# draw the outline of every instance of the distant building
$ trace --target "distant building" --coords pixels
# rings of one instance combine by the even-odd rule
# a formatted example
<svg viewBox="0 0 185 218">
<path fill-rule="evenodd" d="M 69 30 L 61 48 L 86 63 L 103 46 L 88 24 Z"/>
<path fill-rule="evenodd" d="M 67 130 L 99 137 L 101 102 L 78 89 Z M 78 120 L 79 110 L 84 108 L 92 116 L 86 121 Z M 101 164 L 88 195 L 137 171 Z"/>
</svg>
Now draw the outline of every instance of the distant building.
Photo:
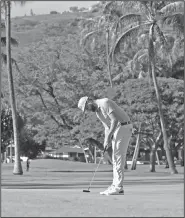
<svg viewBox="0 0 185 218">
<path fill-rule="evenodd" d="M 67 158 L 65 159 L 72 157 L 84 157 L 84 153 L 82 148 L 77 146 L 71 147 L 63 146 L 65 147 L 62 147 L 58 149 L 55 151 L 49 153 L 49 157 L 50 156 L 58 158 Z M 86 152 L 86 157 L 90 156 L 87 153 Z M 85 150 L 87 150 L 86 148 Z"/>
<path fill-rule="evenodd" d="M 14 160 L 15 156 L 15 145 L 12 143 L 7 146 L 5 151 L 3 155 L 2 156 L 3 161 L 6 163 L 10 163 L 11 157 L 11 153 L 12 155 L 12 162 Z"/>
<path fill-rule="evenodd" d="M 11 147 L 12 149 L 12 156 L 15 156 L 15 145 L 13 144 L 11 144 L 7 146 L 6 149 L 6 153 L 7 157 L 10 157 L 11 153 Z"/>
<path fill-rule="evenodd" d="M 11 150 L 12 152 L 12 160 L 14 163 L 15 157 L 15 146 L 13 143 L 11 144 L 6 147 L 6 151 L 1 155 L 2 161 L 6 163 L 10 163 L 11 157 Z M 20 156 L 22 162 L 23 160 L 24 162 L 26 161 L 28 157 L 22 156 Z"/>
<path fill-rule="evenodd" d="M 38 155 L 38 157 L 43 157 L 49 155 L 49 157 L 51 153 L 56 151 L 57 150 L 49 146 L 46 146 L 44 151 L 41 151 L 41 154 Z"/>
</svg>

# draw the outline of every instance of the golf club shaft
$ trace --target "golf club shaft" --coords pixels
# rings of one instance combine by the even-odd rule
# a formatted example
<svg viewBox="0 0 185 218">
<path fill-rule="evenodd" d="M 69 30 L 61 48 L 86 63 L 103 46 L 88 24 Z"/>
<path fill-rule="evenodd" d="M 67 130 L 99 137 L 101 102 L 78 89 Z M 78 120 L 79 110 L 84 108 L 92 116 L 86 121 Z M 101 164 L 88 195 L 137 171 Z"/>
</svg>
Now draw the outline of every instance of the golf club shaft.
<svg viewBox="0 0 185 218">
<path fill-rule="evenodd" d="M 101 157 L 97 167 L 94 172 L 93 176 L 90 182 L 90 184 L 88 190 L 90 189 L 92 182 L 96 173 L 98 169 L 100 164 L 102 161 L 104 157 L 104 154 L 106 150 L 106 148 L 105 146 L 103 153 L 102 157 Z"/>
</svg>

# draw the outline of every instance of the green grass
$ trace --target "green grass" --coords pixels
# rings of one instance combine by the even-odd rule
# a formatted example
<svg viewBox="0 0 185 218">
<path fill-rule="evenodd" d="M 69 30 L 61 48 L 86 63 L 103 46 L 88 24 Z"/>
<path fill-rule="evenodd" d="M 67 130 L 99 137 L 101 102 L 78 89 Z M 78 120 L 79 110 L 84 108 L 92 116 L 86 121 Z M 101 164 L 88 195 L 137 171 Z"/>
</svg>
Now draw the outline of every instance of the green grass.
<svg viewBox="0 0 185 218">
<path fill-rule="evenodd" d="M 24 173 L 22 176 L 12 175 L 13 164 L 2 164 L 2 168 L 1 193 L 2 199 L 1 203 L 2 209 L 1 213 L 3 217 L 82 217 L 159 217 L 183 217 L 184 210 L 183 207 L 183 172 L 184 168 L 179 166 L 177 167 L 179 174 L 175 175 L 171 175 L 168 169 L 164 169 L 164 166 L 156 166 L 156 173 L 150 173 L 148 165 L 139 165 L 136 170 L 132 171 L 130 169 L 125 172 L 125 180 L 124 185 L 125 195 L 119 196 L 102 196 L 98 193 L 105 189 L 112 182 L 112 174 L 111 170 L 112 166 L 108 165 L 101 165 L 96 175 L 89 193 L 85 193 L 81 190 L 88 188 L 92 175 L 93 170 L 96 168 L 97 164 L 90 164 L 75 162 L 56 160 L 42 159 L 44 160 L 31 160 L 30 171 L 25 173 L 26 163 L 22 163 Z M 70 170 L 72 172 L 66 172 Z"/>
</svg>

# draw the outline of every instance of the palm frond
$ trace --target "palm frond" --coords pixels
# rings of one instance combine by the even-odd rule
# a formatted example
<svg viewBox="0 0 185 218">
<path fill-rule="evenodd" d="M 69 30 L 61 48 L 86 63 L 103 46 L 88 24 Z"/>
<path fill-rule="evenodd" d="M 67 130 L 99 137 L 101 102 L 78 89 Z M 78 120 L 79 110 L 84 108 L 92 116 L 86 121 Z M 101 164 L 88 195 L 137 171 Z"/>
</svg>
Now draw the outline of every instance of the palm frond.
<svg viewBox="0 0 185 218">
<path fill-rule="evenodd" d="M 81 41 L 80 40 L 80 44 L 84 49 L 89 56 L 91 54 L 87 48 L 87 46 L 85 46 L 89 43 L 87 43 L 90 38 L 93 37 L 93 39 L 95 44 L 95 36 L 96 38 L 98 34 L 102 33 L 103 30 L 98 30 L 100 29 L 93 31 L 85 35 Z M 92 46 L 92 41 L 91 44 Z M 90 43 L 89 44 L 90 46 Z"/>
<path fill-rule="evenodd" d="M 18 43 L 16 39 L 12 38 L 11 39 L 10 41 L 12 45 L 17 46 L 18 46 Z M 1 37 L 1 42 L 3 46 L 6 46 L 6 37 Z"/>
<path fill-rule="evenodd" d="M 5 23 L 3 21 L 1 24 L 1 28 L 0 26 L 1 29 L 5 29 Z"/>
<path fill-rule="evenodd" d="M 136 10 L 137 12 L 141 10 L 139 10 L 140 2 L 138 1 L 120 1 L 120 7 L 123 12 L 123 14 L 125 14 L 129 12 L 133 12 L 133 8 L 135 12 Z"/>
<path fill-rule="evenodd" d="M 147 4 L 149 2 L 145 1 L 141 1 L 139 2 L 140 4 L 140 9 L 147 17 L 151 15 L 151 12 Z"/>
<path fill-rule="evenodd" d="M 176 72 L 184 69 L 184 57 L 179 58 L 174 64 L 173 67 L 173 72 Z"/>
<path fill-rule="evenodd" d="M 113 78 L 112 80 L 113 82 L 120 81 L 122 76 L 123 76 L 123 73 L 122 72 L 120 73 L 114 77 Z"/>
<path fill-rule="evenodd" d="M 149 57 L 149 62 L 153 59 L 151 58 L 154 58 L 155 54 L 154 49 L 154 43 L 153 39 L 154 31 L 154 24 L 152 24 L 149 31 L 149 43 L 148 47 Z M 151 65 L 149 64 L 149 73 L 152 73 L 150 72 L 151 70 Z"/>
<path fill-rule="evenodd" d="M 110 12 L 111 8 L 115 2 L 116 1 L 109 1 L 111 2 L 106 3 L 103 9 L 103 14 L 106 14 Z"/>
<path fill-rule="evenodd" d="M 113 9 L 111 11 L 111 15 L 114 17 L 119 18 L 123 15 L 122 11 L 118 8 Z"/>
<path fill-rule="evenodd" d="M 175 59 L 180 55 L 183 53 L 184 53 L 184 49 L 183 42 L 184 44 L 184 39 L 177 38 L 174 42 L 172 50 L 172 55 Z"/>
<path fill-rule="evenodd" d="M 82 39 L 80 43 L 80 44 L 85 46 L 89 38 L 94 35 L 98 33 L 98 30 L 94 30 L 96 31 L 92 31 L 86 34 Z"/>
<path fill-rule="evenodd" d="M 6 37 L 1 37 L 1 42 L 2 46 L 6 46 Z"/>
<path fill-rule="evenodd" d="M 1 53 L 1 59 L 5 65 L 6 63 L 7 65 L 7 55 L 3 53 Z M 11 59 L 12 64 L 16 64 L 16 60 L 12 58 Z"/>
<path fill-rule="evenodd" d="M 168 44 L 167 43 L 165 37 L 163 33 L 157 24 L 155 24 L 154 28 L 156 35 L 159 39 L 162 45 Z"/>
<path fill-rule="evenodd" d="M 165 15 L 171 14 L 177 12 L 184 12 L 184 1 L 176 1 L 178 2 L 174 2 L 167 5 L 160 10 L 160 12 L 161 12 Z"/>
<path fill-rule="evenodd" d="M 138 64 L 145 63 L 148 61 L 148 49 L 142 49 L 138 51 L 134 56 L 132 62 L 132 69 L 133 71 L 137 70 L 137 68 Z"/>
<path fill-rule="evenodd" d="M 184 15 L 179 13 L 173 13 L 175 14 L 171 14 L 162 18 L 161 20 L 161 24 L 164 25 L 172 25 L 174 29 L 180 31 L 178 32 L 184 33 Z"/>
<path fill-rule="evenodd" d="M 135 14 L 131 13 L 133 14 L 128 14 L 121 17 L 120 18 L 119 20 L 122 27 L 124 28 L 124 27 L 136 22 L 138 22 L 140 25 L 141 19 L 141 15 L 139 14 Z"/>
<path fill-rule="evenodd" d="M 138 57 L 138 61 L 143 63 L 144 62 L 145 64 L 148 59 L 148 51 L 146 52 L 140 56 Z"/>
<path fill-rule="evenodd" d="M 84 19 L 80 21 L 80 26 L 81 24 L 82 28 L 87 28 L 88 29 L 94 25 L 95 24 L 95 20 L 93 19 Z"/>
<path fill-rule="evenodd" d="M 133 62 L 135 62 L 139 59 L 144 55 L 147 53 L 148 56 L 148 49 L 142 49 L 140 50 L 135 54 L 133 58 Z"/>
<path fill-rule="evenodd" d="M 143 49 L 147 47 L 148 45 L 149 38 L 148 40 L 148 38 L 149 30 L 143 30 L 141 31 L 143 32 L 139 33 L 137 41 L 138 42 L 138 46 L 142 46 L 140 47 L 143 48 Z"/>
<path fill-rule="evenodd" d="M 97 26 L 98 29 L 102 28 L 102 27 L 105 23 L 105 18 L 106 17 L 102 16 L 98 19 Z"/>
<path fill-rule="evenodd" d="M 5 1 L 2 1 L 0 2 L 1 6 L 1 13 L 4 14 L 5 12 Z"/>
<path fill-rule="evenodd" d="M 138 36 L 137 35 L 142 28 L 146 27 L 150 27 L 151 25 L 151 23 L 146 23 L 144 24 L 135 26 L 125 32 L 119 37 L 114 46 L 112 54 L 114 55 L 116 53 L 120 51 L 120 44 L 129 40 L 130 41 L 132 37 Z"/>
</svg>

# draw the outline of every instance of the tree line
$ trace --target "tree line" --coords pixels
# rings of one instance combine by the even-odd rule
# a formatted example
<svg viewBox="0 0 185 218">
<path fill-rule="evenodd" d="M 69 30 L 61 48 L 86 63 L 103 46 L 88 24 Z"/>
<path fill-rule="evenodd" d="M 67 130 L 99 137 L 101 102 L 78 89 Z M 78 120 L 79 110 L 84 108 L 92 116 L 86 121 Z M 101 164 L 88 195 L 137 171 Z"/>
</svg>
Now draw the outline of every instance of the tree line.
<svg viewBox="0 0 185 218">
<path fill-rule="evenodd" d="M 184 15 L 182 2 L 161 1 L 157 2 L 136 2 L 114 1 L 108 2 L 104 1 L 100 3 L 99 15 L 92 18 L 79 18 L 74 26 L 70 26 L 59 36 L 49 36 L 38 42 L 22 48 L 17 54 L 16 62 L 7 58 L 7 67 L 14 63 L 14 80 L 10 82 L 15 85 L 17 105 L 14 109 L 22 113 L 26 118 L 26 129 L 32 132 L 33 141 L 41 144 L 45 142 L 53 147 L 57 148 L 67 144 L 82 143 L 86 146 L 95 145 L 101 147 L 103 139 L 102 126 L 91 113 L 86 119 L 82 120 L 80 111 L 76 109 L 78 100 L 81 96 L 87 95 L 98 97 L 108 97 L 107 87 L 111 86 L 115 91 L 114 100 L 128 112 L 137 130 L 142 122 L 140 133 L 132 137 L 131 144 L 135 144 L 139 134 L 141 143 L 150 148 L 153 155 L 159 145 L 165 150 L 171 173 L 177 173 L 173 160 L 172 150 L 183 145 L 183 89 L 182 70 L 184 66 L 182 60 L 184 39 L 182 34 L 184 26 L 182 19 Z M 20 170 L 16 172 L 22 174 L 18 157 L 15 164 Z M 14 132 L 17 128 L 16 124 L 17 117 L 13 115 Z M 20 155 L 18 141 L 16 145 L 16 158 Z M 4 95 L 8 94 L 9 88 L 3 87 Z M 7 56 L 11 50 L 7 40 Z M 12 109 L 15 103 L 11 97 Z M 7 25 L 7 37 L 11 38 L 9 34 Z M 11 72 L 9 67 L 6 72 Z M 16 139 L 17 135 L 14 135 L 14 140 Z M 73 35 L 71 33 L 73 27 Z"/>
</svg>

